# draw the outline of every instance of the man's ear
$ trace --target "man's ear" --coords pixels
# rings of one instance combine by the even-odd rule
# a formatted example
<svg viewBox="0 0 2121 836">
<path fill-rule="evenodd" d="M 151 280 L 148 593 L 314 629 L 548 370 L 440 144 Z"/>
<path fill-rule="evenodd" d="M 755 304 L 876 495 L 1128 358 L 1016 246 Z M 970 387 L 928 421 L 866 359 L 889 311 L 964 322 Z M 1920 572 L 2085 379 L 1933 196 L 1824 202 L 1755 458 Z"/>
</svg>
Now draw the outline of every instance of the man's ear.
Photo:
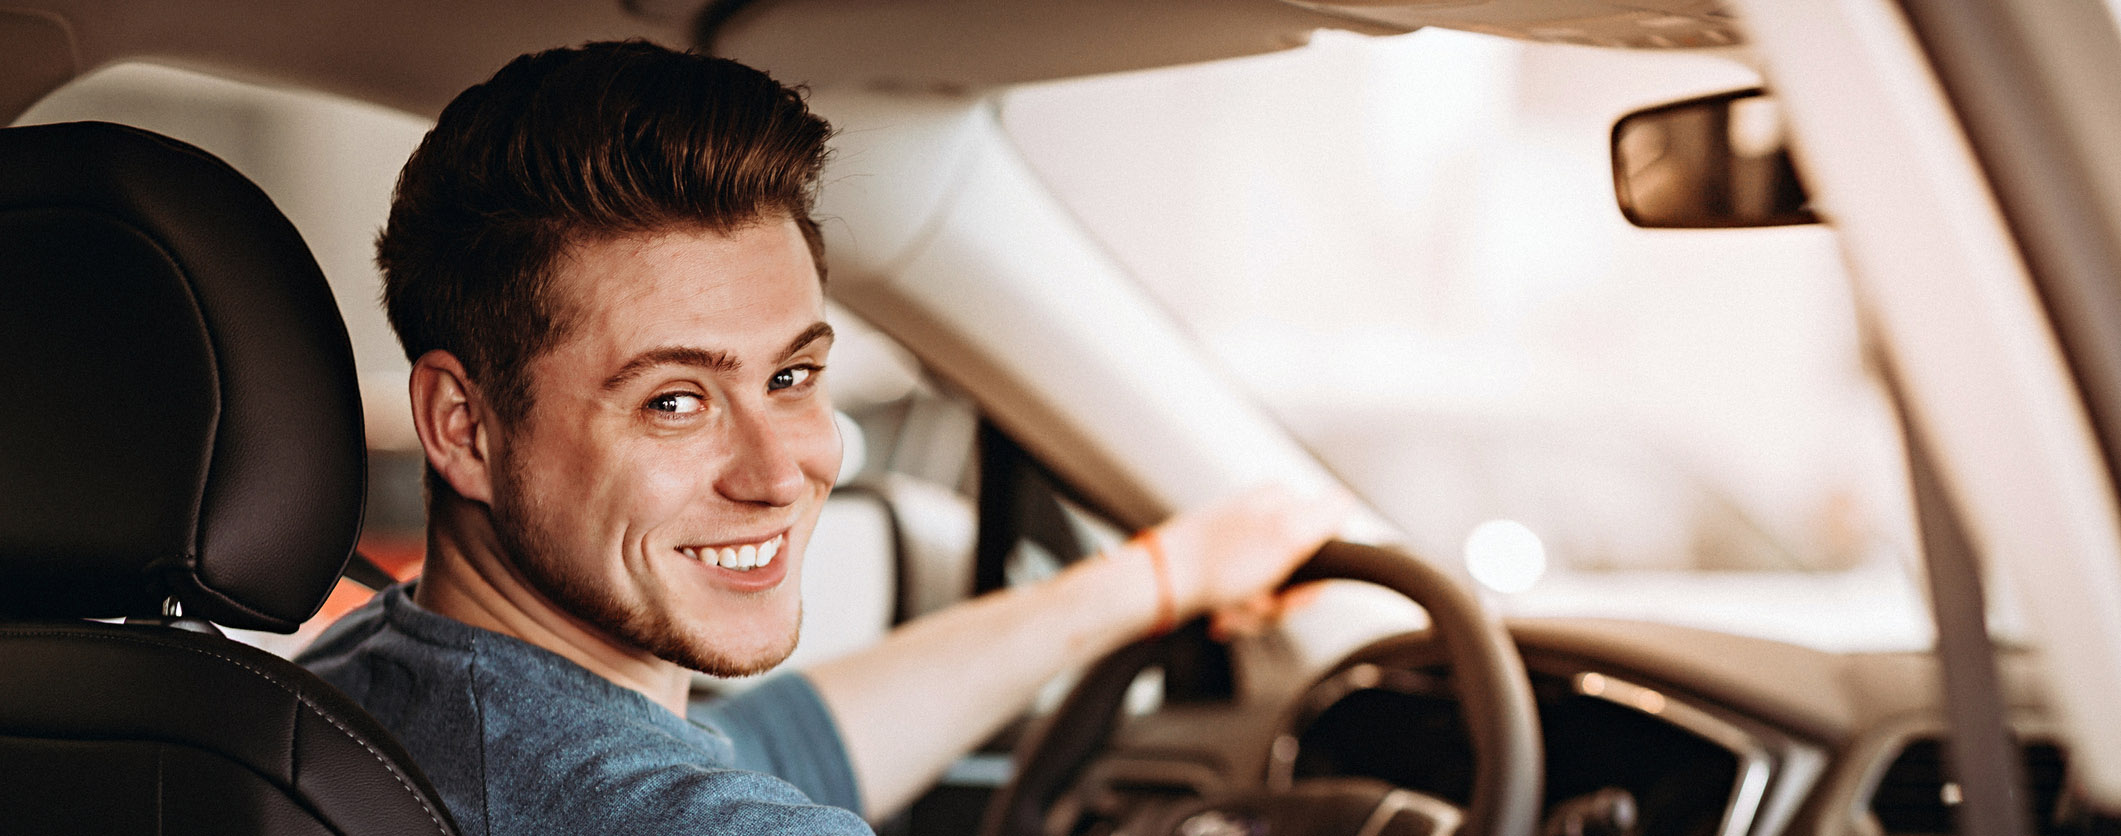
<svg viewBox="0 0 2121 836">
<path fill-rule="evenodd" d="M 425 353 L 414 362 L 408 385 L 415 427 L 430 467 L 464 499 L 492 505 L 492 442 L 499 427 L 459 359 L 449 352 L 437 349 Z"/>
</svg>

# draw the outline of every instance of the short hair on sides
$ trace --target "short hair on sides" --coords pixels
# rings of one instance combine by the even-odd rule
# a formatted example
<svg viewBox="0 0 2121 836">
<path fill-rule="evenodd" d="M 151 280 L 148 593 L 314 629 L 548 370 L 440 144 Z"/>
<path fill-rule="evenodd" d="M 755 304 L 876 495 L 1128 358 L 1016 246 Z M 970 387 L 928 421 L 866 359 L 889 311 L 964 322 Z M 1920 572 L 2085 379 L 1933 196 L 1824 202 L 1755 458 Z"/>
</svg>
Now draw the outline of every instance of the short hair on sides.
<svg viewBox="0 0 2121 836">
<path fill-rule="evenodd" d="M 519 57 L 451 102 L 406 164 L 396 187 L 389 219 L 377 242 L 386 312 L 409 360 L 440 348 L 458 357 L 504 423 L 521 420 L 535 397 L 526 366 L 565 337 L 569 315 L 553 288 L 553 266 L 569 247 L 623 235 L 686 228 L 728 232 L 784 217 L 798 223 L 823 280 L 823 244 L 811 214 L 832 128 L 805 106 L 803 93 L 740 63 L 637 41 L 614 41 L 549 50 Z"/>
</svg>

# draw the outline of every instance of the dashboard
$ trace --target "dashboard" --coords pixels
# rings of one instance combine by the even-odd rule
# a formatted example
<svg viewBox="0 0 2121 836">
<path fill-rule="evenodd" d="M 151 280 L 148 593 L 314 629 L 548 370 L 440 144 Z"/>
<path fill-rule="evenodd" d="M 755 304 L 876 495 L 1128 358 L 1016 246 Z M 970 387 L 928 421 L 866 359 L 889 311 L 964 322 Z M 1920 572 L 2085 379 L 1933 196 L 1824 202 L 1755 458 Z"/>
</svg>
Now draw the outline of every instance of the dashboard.
<svg viewBox="0 0 2121 836">
<path fill-rule="evenodd" d="M 1585 619 L 1511 621 L 1532 682 L 1545 744 L 1544 832 L 1649 836 L 1896 836 L 1950 832 L 1956 788 L 1940 755 L 1944 728 L 1938 670 L 1928 653 L 1835 654 L 1768 641 L 1664 625 Z M 1128 723 L 1074 789 L 1057 831 L 1088 833 L 1155 832 L 1130 823 L 1157 820 L 1143 813 L 1205 797 L 1286 790 L 1322 779 L 1372 778 L 1464 806 L 1470 796 L 1473 760 L 1443 652 L 1426 632 L 1380 639 L 1321 666 L 1271 646 L 1239 652 L 1244 682 L 1226 704 L 1168 705 Z M 2067 751 L 2056 742 L 2026 654 L 2006 653 L 2000 662 L 2014 723 L 2025 745 L 2028 811 L 2037 834 L 2117 833 L 2116 822 L 2073 807 L 2067 793 Z"/>
<path fill-rule="evenodd" d="M 1759 816 L 1775 767 L 1818 762 L 1815 750 L 1670 693 L 1572 662 L 1537 657 L 1528 660 L 1546 754 L 1545 819 L 1562 832 L 1610 832 L 1660 836 L 1744 836 Z M 1283 790 L 1305 779 L 1355 776 L 1376 778 L 1464 806 L 1470 801 L 1473 757 L 1447 668 L 1434 664 L 1425 637 L 1392 639 L 1362 650 L 1305 693 L 1289 723 L 1275 738 L 1268 765 L 1267 786 Z"/>
</svg>

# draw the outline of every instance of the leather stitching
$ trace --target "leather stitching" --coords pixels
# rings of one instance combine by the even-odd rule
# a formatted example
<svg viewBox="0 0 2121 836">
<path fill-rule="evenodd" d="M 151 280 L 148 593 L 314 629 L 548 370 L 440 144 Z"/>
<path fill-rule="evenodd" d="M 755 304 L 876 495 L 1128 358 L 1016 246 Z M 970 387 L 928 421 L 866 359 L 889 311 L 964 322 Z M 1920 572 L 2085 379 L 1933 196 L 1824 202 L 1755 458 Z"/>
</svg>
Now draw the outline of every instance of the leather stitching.
<svg viewBox="0 0 2121 836">
<path fill-rule="evenodd" d="M 165 786 L 167 779 L 165 773 L 168 745 L 159 743 L 156 747 L 156 797 L 155 812 L 156 836 L 163 836 L 167 813 L 165 802 Z"/>
<path fill-rule="evenodd" d="M 7 636 L 86 638 L 97 640 L 111 640 L 165 649 L 178 649 L 212 657 L 242 668 L 286 692 L 317 716 L 323 719 L 365 750 L 392 775 L 400 785 L 422 808 L 440 835 L 447 836 L 448 832 L 434 808 L 412 783 L 409 778 L 367 741 L 313 703 L 309 697 L 262 670 L 235 658 L 206 649 L 179 644 L 150 641 L 142 637 L 93 632 L 83 632 L 59 630 L 22 631 L 5 631 Z"/>
</svg>

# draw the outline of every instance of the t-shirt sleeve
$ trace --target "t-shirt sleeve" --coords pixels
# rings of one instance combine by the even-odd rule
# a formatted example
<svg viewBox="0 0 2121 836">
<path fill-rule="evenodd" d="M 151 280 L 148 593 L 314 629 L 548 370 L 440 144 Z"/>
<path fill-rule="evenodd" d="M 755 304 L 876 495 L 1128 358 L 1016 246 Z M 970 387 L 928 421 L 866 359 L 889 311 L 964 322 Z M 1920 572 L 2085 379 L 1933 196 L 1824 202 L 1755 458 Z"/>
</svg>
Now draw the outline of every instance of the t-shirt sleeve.
<svg viewBox="0 0 2121 836">
<path fill-rule="evenodd" d="M 733 741 L 737 767 L 774 775 L 794 785 L 815 802 L 861 812 L 861 795 L 836 722 L 812 684 L 800 674 L 777 675 L 751 689 L 691 710 L 691 719 L 721 731 Z"/>
</svg>

